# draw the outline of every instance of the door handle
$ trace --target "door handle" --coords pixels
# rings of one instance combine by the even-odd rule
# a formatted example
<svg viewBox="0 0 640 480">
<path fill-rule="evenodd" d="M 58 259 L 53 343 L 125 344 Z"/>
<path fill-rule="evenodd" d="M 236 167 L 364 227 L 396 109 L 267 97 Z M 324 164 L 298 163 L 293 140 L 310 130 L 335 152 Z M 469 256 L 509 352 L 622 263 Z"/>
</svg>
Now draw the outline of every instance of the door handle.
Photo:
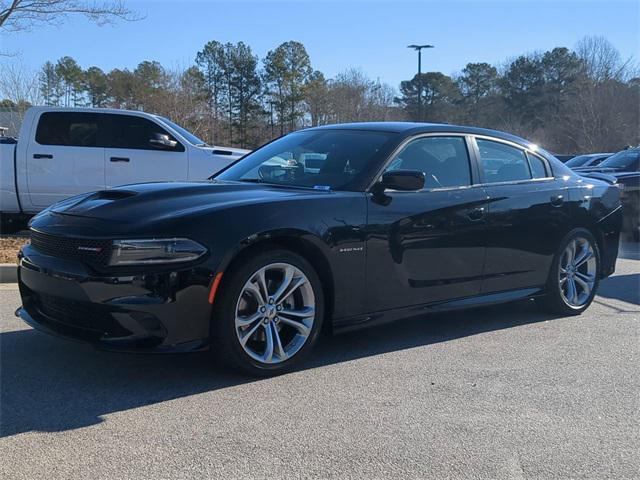
<svg viewBox="0 0 640 480">
<path fill-rule="evenodd" d="M 478 207 L 473 209 L 467 213 L 467 217 L 472 221 L 477 221 L 482 220 L 485 216 L 486 212 L 486 208 L 484 207 Z"/>
<path fill-rule="evenodd" d="M 110 157 L 110 161 L 113 162 L 129 162 L 130 160 L 129 158 L 125 157 Z"/>
<path fill-rule="evenodd" d="M 552 206 L 556 207 L 560 207 L 562 206 L 564 202 L 564 198 L 563 195 L 555 195 L 551 197 L 550 202 Z"/>
<path fill-rule="evenodd" d="M 54 155 L 50 154 L 42 154 L 34 153 L 33 156 L 34 159 L 52 159 Z"/>
</svg>

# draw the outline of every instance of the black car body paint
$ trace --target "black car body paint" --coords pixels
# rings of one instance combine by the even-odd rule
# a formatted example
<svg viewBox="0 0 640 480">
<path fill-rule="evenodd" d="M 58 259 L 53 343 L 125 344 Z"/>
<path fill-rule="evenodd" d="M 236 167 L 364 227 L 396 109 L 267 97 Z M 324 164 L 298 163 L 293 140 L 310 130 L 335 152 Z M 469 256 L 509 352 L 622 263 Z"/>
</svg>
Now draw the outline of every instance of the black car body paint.
<svg viewBox="0 0 640 480">
<path fill-rule="evenodd" d="M 137 267 L 111 267 L 89 257 L 91 249 L 81 254 L 53 255 L 35 244 L 22 249 L 19 276 L 23 307 L 16 312 L 31 325 L 68 337 L 90 341 L 105 349 L 145 351 L 180 351 L 207 348 L 212 312 L 208 297 L 215 274 L 229 270 L 248 249 L 288 248 L 306 257 L 319 274 L 327 297 L 327 313 L 335 332 L 394 319 L 426 311 L 453 309 L 542 295 L 550 264 L 560 239 L 576 225 L 591 229 L 602 251 L 602 276 L 614 271 L 621 218 L 618 188 L 606 182 L 581 177 L 541 150 L 536 152 L 547 163 L 549 178 L 501 184 L 483 184 L 472 145 L 474 135 L 496 139 L 530 150 L 533 146 L 520 138 L 499 132 L 446 125 L 383 123 L 320 127 L 311 131 L 338 130 L 386 132 L 390 139 L 347 189 L 305 188 L 224 180 L 224 172 L 210 182 L 173 182 L 130 185 L 70 199 L 47 209 L 32 220 L 31 228 L 55 242 L 86 240 L 88 247 L 101 240 L 187 237 L 206 247 L 208 252 L 192 264 Z M 374 192 L 371 188 L 392 153 L 408 140 L 420 135 L 461 135 L 469 142 L 473 184 L 465 188 L 447 188 L 408 192 Z"/>
</svg>

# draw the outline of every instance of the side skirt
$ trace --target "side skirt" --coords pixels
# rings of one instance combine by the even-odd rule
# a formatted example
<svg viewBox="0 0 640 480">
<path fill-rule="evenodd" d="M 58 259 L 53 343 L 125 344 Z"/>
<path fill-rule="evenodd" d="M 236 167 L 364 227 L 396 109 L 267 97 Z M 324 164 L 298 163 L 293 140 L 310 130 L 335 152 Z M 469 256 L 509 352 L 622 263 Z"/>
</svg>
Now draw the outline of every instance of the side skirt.
<svg viewBox="0 0 640 480">
<path fill-rule="evenodd" d="M 430 313 L 460 310 L 503 303 L 541 296 L 545 293 L 543 287 L 537 287 L 486 294 L 426 304 L 417 305 L 370 313 L 363 315 L 332 320 L 333 333 L 337 334 L 368 327 L 396 321 L 405 318 L 409 318 Z"/>
</svg>

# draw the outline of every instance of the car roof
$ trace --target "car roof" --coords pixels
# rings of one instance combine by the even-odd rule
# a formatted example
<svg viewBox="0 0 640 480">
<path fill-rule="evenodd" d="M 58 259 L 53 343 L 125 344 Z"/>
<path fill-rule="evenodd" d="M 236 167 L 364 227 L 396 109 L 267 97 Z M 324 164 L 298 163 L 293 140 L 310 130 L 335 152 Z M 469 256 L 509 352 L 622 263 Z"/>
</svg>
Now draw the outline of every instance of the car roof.
<svg viewBox="0 0 640 480">
<path fill-rule="evenodd" d="M 395 122 L 361 122 L 357 123 L 347 123 L 327 125 L 309 128 L 305 131 L 322 130 L 333 130 L 338 129 L 389 132 L 402 134 L 406 136 L 414 135 L 423 133 L 438 132 L 466 133 L 476 135 L 484 135 L 514 142 L 526 147 L 532 146 L 532 143 L 520 137 L 503 132 L 484 128 L 438 123 Z"/>
</svg>

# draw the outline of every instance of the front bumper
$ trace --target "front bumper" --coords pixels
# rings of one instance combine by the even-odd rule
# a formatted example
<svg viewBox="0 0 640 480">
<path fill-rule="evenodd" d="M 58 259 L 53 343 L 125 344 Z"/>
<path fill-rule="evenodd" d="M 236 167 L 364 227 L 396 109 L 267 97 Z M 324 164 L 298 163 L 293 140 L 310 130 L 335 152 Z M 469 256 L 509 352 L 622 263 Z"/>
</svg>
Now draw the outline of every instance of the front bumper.
<svg viewBox="0 0 640 480">
<path fill-rule="evenodd" d="M 79 262 L 44 255 L 27 245 L 23 249 L 17 276 L 23 305 L 16 312 L 26 323 L 45 332 L 77 340 L 89 342 L 102 349 L 121 351 L 148 351 L 152 352 L 200 350 L 208 346 L 211 306 L 208 302 L 208 293 L 213 273 L 205 267 L 194 267 L 184 270 L 149 273 L 98 275 Z"/>
</svg>

